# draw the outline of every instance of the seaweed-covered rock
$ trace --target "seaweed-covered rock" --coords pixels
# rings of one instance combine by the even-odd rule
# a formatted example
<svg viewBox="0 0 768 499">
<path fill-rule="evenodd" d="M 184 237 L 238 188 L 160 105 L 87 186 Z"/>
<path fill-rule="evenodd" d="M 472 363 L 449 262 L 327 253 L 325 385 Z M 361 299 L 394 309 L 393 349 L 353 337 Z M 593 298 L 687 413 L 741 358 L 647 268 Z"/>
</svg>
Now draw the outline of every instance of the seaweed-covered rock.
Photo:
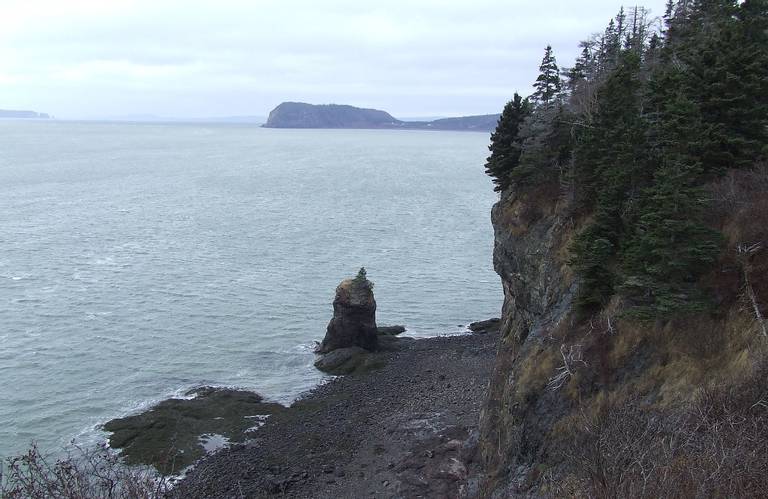
<svg viewBox="0 0 768 499">
<path fill-rule="evenodd" d="M 108 432 L 112 432 L 109 441 L 111 448 L 121 449 L 127 463 L 152 465 L 164 474 L 177 473 L 206 454 L 206 447 L 212 442 L 242 442 L 247 439 L 249 431 L 256 428 L 267 416 L 286 409 L 279 404 L 264 402 L 261 396 L 252 392 L 222 388 L 202 387 L 186 392 L 185 396 L 195 398 L 169 399 L 161 402 L 143 413 L 109 421 L 103 427 Z"/>
</svg>

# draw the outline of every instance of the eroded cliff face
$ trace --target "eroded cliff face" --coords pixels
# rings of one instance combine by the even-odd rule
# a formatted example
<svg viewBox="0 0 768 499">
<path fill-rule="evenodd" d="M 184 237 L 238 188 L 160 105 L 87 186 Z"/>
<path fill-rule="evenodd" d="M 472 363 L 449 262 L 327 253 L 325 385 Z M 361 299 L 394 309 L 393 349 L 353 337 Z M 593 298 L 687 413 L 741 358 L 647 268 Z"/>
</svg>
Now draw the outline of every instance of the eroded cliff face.
<svg viewBox="0 0 768 499">
<path fill-rule="evenodd" d="M 768 200 L 761 201 L 767 186 L 755 187 L 754 181 L 736 174 L 714 186 L 712 192 L 731 190 L 712 211 L 711 224 L 727 237 L 718 266 L 700 283 L 714 299 L 712 311 L 653 323 L 642 323 L 630 318 L 618 296 L 598 312 L 587 314 L 575 310 L 573 303 L 578 284 L 568 264 L 570 241 L 589 218 L 573 216 L 556 185 L 505 191 L 491 213 L 495 233 L 494 266 L 502 281 L 504 293 L 500 342 L 487 402 L 481 415 L 480 446 L 485 474 L 481 479 L 481 497 L 539 497 L 566 493 L 569 483 L 584 484 L 584 476 L 578 476 L 578 434 L 592 416 L 608 414 L 614 407 L 668 414 L 691 405 L 702 390 L 718 385 L 736 386 L 754 374 L 756 365 L 766 358 L 766 339 L 760 331 L 766 326 L 756 319 L 745 291 L 745 269 L 751 274 L 752 292 L 761 308 L 768 291 L 768 250 L 759 250 L 746 258 L 737 248 L 767 242 L 768 227 L 760 221 L 768 217 Z M 627 484 L 617 484 L 606 496 L 622 489 Z M 727 198 L 743 200 L 731 205 Z"/>
<path fill-rule="evenodd" d="M 506 191 L 492 209 L 492 222 L 495 234 L 494 267 L 501 278 L 504 294 L 500 344 L 490 385 L 488 402 L 481 415 L 481 448 L 487 471 L 486 492 L 501 494 L 525 482 L 530 466 L 540 458 L 545 436 L 544 432 L 560 411 L 552 412 L 554 394 L 539 390 L 532 382 L 532 375 L 555 368 L 551 363 L 531 365 L 542 352 L 549 348 L 549 331 L 567 317 L 574 294 L 574 279 L 566 263 L 567 255 L 566 248 L 574 226 L 557 204 L 558 190 L 549 188 L 532 191 Z"/>
</svg>

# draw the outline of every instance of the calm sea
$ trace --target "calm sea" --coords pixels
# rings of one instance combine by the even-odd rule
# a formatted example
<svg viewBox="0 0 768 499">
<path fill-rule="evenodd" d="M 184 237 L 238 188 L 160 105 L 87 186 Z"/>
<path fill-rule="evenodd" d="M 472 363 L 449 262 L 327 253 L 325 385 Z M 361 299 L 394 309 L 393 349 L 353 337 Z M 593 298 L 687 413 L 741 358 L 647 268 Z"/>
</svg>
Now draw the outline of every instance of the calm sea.
<svg viewBox="0 0 768 499">
<path fill-rule="evenodd" d="M 204 383 L 257 390 L 270 399 L 287 403 L 324 379 L 312 366 L 314 341 L 323 339 L 336 284 L 365 266 L 375 286 L 379 324 L 406 324 L 411 335 L 422 336 L 460 332 L 468 322 L 498 315 L 502 297 L 499 281 L 492 269 L 492 231 L 488 214 L 496 195 L 482 170 L 489 136 L 479 133 L 343 130 L 269 130 L 253 126 L 0 121 L 0 457 L 22 452 L 33 440 L 52 452 L 74 439 L 87 444 L 104 438 L 98 425 Z"/>
</svg>

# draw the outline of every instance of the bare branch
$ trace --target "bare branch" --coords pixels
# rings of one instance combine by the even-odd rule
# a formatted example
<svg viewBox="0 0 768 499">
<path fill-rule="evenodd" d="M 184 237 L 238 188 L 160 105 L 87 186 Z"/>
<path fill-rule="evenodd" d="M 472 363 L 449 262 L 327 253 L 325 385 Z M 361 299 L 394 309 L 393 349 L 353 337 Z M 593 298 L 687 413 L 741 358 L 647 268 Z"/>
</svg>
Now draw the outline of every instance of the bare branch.
<svg viewBox="0 0 768 499">
<path fill-rule="evenodd" d="M 750 273 L 751 269 L 750 260 L 751 256 L 762 250 L 762 242 L 750 244 L 739 244 L 736 249 L 742 269 L 745 291 L 752 307 L 756 322 L 760 328 L 763 336 L 768 340 L 768 328 L 760 309 L 756 295 L 750 281 Z"/>
<path fill-rule="evenodd" d="M 570 379 L 574 376 L 574 365 L 579 364 L 587 365 L 582 356 L 581 344 L 571 345 L 567 351 L 563 343 L 560 347 L 560 352 L 563 359 L 563 365 L 557 368 L 555 373 L 550 379 L 547 384 L 547 388 L 552 391 L 556 391 L 563 386 Z"/>
</svg>

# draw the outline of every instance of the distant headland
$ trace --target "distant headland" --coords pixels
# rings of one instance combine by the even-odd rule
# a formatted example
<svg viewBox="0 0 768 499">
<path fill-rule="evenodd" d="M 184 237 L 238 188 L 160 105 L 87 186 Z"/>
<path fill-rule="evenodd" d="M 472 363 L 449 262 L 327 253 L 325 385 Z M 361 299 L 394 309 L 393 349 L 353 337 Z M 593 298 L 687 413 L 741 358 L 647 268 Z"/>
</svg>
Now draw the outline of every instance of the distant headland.
<svg viewBox="0 0 768 499">
<path fill-rule="evenodd" d="M 4 110 L 0 109 L 0 118 L 30 119 L 49 119 L 52 117 L 48 114 L 44 113 L 39 113 L 34 111 L 22 110 Z"/>
<path fill-rule="evenodd" d="M 264 127 L 271 128 L 319 128 L 342 129 L 407 129 L 430 130 L 475 131 L 489 132 L 495 129 L 500 114 L 481 115 L 439 119 L 431 121 L 404 121 L 396 118 L 384 111 L 337 104 L 318 105 L 296 102 L 283 102 L 271 111 Z"/>
</svg>

